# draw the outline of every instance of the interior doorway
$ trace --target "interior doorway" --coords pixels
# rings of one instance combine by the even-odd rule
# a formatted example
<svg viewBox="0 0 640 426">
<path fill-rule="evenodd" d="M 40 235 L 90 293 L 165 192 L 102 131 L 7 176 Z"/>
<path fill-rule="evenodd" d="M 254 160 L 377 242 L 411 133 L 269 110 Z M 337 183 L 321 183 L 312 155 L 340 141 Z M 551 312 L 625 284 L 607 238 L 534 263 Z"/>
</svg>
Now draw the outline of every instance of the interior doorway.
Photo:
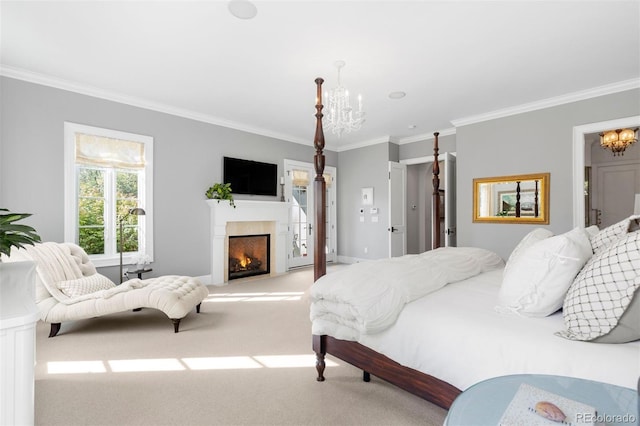
<svg viewBox="0 0 640 426">
<path fill-rule="evenodd" d="M 432 202 L 433 190 L 432 181 L 434 156 L 429 156 L 405 160 L 400 161 L 407 164 L 407 217 L 406 222 L 407 254 L 417 254 L 431 249 L 433 240 L 432 229 Z M 441 209 L 441 217 L 436 219 L 440 221 L 440 246 L 456 246 L 456 208 L 455 153 L 445 152 L 439 156 Z"/>
<path fill-rule="evenodd" d="M 573 226 L 583 227 L 590 222 L 589 216 L 593 213 L 590 210 L 594 205 L 593 188 L 597 186 L 594 182 L 594 175 L 592 165 L 592 152 L 591 147 L 594 143 L 594 136 L 599 142 L 599 133 L 607 130 L 640 126 L 640 116 L 633 116 L 619 119 L 593 123 L 574 127 L 573 132 L 573 204 Z M 629 148 L 625 155 L 618 158 L 630 160 L 632 151 L 639 149 L 638 142 Z M 633 198 L 630 199 L 631 206 L 633 206 Z M 608 152 L 603 150 L 603 152 L 596 151 L 600 154 Z M 607 155 L 613 155 L 609 151 Z M 589 177 L 589 170 L 592 171 Z"/>
<path fill-rule="evenodd" d="M 596 225 L 601 229 L 616 223 L 633 214 L 635 194 L 640 194 L 640 145 L 634 144 L 627 148 L 623 156 L 614 156 L 611 151 L 603 149 L 600 145 L 600 137 L 598 133 L 585 134 L 585 181 L 585 226 Z"/>
</svg>

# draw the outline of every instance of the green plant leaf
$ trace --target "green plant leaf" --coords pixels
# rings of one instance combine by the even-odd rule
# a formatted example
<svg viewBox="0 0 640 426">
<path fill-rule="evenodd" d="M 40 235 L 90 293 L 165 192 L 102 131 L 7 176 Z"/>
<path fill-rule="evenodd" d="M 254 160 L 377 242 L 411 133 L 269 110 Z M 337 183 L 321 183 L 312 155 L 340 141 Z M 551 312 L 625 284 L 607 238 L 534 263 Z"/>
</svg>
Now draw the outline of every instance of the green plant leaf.
<svg viewBox="0 0 640 426">
<path fill-rule="evenodd" d="M 26 245 L 32 245 L 41 241 L 41 238 L 33 227 L 26 225 L 13 223 L 31 216 L 31 214 L 21 213 L 11 213 L 7 208 L 0 208 L 0 212 L 8 212 L 6 213 L 0 213 L 0 253 L 9 256 L 11 251 L 12 247 L 22 248 Z"/>
</svg>

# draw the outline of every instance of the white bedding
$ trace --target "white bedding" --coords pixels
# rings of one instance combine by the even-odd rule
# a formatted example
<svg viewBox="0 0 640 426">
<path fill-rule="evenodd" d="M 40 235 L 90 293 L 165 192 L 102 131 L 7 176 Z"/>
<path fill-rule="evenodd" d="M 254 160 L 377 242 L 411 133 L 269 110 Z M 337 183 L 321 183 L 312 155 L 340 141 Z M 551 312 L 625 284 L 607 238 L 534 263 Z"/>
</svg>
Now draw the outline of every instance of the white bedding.
<svg viewBox="0 0 640 426">
<path fill-rule="evenodd" d="M 498 255 L 485 249 L 470 247 L 456 247 L 454 248 L 441 248 L 420 254 L 358 263 L 331 273 L 319 279 L 311 288 L 311 302 L 310 315 L 312 322 L 312 332 L 317 335 L 328 334 L 340 339 L 356 341 L 363 334 L 378 333 L 392 325 L 405 305 L 450 283 L 457 282 L 490 270 L 503 267 L 504 263 Z"/>
<path fill-rule="evenodd" d="M 385 330 L 375 334 L 362 334 L 358 342 L 404 365 L 441 379 L 462 390 L 482 380 L 503 375 L 525 373 L 550 374 L 576 377 L 600 381 L 635 389 L 640 372 L 640 341 L 622 344 L 610 344 L 573 341 L 556 336 L 554 332 L 565 328 L 561 312 L 542 318 L 532 318 L 501 314 L 494 310 L 502 277 L 502 268 L 448 285 L 435 292 L 407 304 L 398 317 L 396 322 Z"/>
</svg>

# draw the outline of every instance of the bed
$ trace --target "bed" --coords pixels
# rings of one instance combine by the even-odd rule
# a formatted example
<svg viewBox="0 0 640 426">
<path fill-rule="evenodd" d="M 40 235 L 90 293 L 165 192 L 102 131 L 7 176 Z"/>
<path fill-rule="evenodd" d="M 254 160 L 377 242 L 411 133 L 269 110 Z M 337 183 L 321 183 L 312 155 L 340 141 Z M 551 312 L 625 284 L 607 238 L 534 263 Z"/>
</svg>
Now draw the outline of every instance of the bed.
<svg viewBox="0 0 640 426">
<path fill-rule="evenodd" d="M 316 227 L 314 269 L 315 282 L 311 292 L 312 346 L 316 355 L 317 381 L 324 382 L 325 356 L 331 355 L 363 370 L 363 381 L 369 381 L 372 374 L 446 409 L 463 390 L 482 380 L 503 375 L 528 373 L 561 375 L 601 381 L 635 389 L 640 375 L 640 341 L 634 324 L 639 321 L 629 313 L 638 311 L 640 296 L 633 298 L 640 284 L 640 259 L 633 252 L 626 267 L 626 294 L 620 308 L 624 311 L 606 325 L 592 325 L 587 329 L 580 329 L 584 315 L 594 314 L 580 311 L 584 307 L 567 303 L 569 293 L 575 301 L 585 285 L 576 285 L 563 289 L 563 304 L 536 299 L 537 312 L 528 313 L 525 305 L 512 310 L 495 308 L 508 291 L 507 283 L 517 263 L 525 261 L 516 254 L 531 253 L 531 245 L 543 240 L 547 250 L 552 245 L 572 246 L 583 258 L 560 272 L 565 276 L 582 276 L 584 282 L 603 266 L 603 261 L 592 254 L 597 248 L 600 257 L 607 256 L 610 245 L 624 238 L 625 244 L 635 250 L 640 246 L 639 231 L 632 232 L 633 217 L 608 233 L 575 229 L 560 236 L 543 235 L 546 231 L 530 232 L 514 251 L 506 264 L 496 264 L 493 260 L 465 276 L 459 276 L 417 294 L 411 289 L 401 291 L 402 308 L 386 316 L 393 316 L 384 326 L 379 326 L 378 319 L 357 318 L 353 325 L 345 328 L 346 318 L 370 310 L 371 306 L 325 307 L 344 298 L 352 297 L 371 277 L 362 278 L 363 282 L 337 295 L 331 295 L 331 288 L 340 288 L 350 280 L 358 281 L 357 272 L 338 277 L 343 281 L 335 283 L 335 271 L 327 276 L 324 249 L 326 230 L 321 226 Z M 322 126 L 322 78 L 317 79 L 316 129 L 314 145 L 316 224 L 324 224 L 325 201 L 324 164 L 324 138 Z M 433 215 L 438 218 L 440 210 L 438 156 L 438 134 L 434 133 Z M 620 335 L 619 329 L 626 333 L 624 343 L 595 343 L 589 340 L 606 342 L 606 336 Z M 393 267 L 394 259 L 366 262 L 371 267 Z M 432 252 L 441 253 L 440 242 L 435 238 Z M 439 221 L 434 221 L 433 235 L 440 235 Z M 391 289 L 378 290 L 377 299 Z M 589 335 L 600 326 L 599 337 Z M 590 253 L 585 253 L 585 237 Z M 630 337 L 623 325 L 632 329 Z M 558 256 L 564 262 L 570 256 Z M 358 297 L 367 304 L 367 297 Z M 354 264 L 345 268 L 359 268 Z M 537 275 L 534 268 L 529 275 Z"/>
</svg>

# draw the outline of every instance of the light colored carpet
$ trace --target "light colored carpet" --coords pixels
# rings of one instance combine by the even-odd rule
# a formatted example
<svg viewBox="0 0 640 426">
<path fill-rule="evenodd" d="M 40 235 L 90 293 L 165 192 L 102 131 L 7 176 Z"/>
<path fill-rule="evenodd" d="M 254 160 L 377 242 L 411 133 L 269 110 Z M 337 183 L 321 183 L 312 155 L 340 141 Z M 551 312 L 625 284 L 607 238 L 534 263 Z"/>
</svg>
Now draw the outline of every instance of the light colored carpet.
<svg viewBox="0 0 640 426">
<path fill-rule="evenodd" d="M 35 416 L 37 425 L 408 425 L 442 425 L 446 411 L 372 376 L 371 383 L 363 383 L 361 371 L 329 356 L 337 365 L 327 367 L 323 384 L 316 381 L 315 358 L 312 352 L 308 300 L 305 295 L 313 280 L 313 270 L 306 268 L 276 277 L 242 280 L 223 287 L 210 286 L 210 296 L 202 305 L 201 314 L 192 313 L 182 320 L 179 334 L 174 334 L 171 322 L 160 312 L 148 309 L 64 324 L 57 338 L 47 338 L 49 325 L 40 322 L 37 327 L 36 359 Z"/>
</svg>

